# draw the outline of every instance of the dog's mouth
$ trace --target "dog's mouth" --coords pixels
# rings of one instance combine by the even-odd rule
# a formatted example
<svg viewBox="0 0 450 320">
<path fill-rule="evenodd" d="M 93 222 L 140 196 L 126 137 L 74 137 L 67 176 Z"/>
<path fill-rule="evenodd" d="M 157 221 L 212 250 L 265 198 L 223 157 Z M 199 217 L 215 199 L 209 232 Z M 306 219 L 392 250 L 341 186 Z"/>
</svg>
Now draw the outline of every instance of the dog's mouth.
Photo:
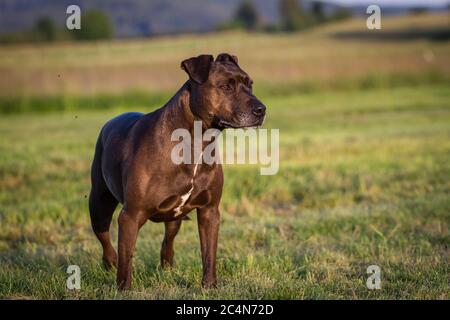
<svg viewBox="0 0 450 320">
<path fill-rule="evenodd" d="M 237 124 L 233 122 L 218 118 L 214 121 L 215 123 L 215 127 L 216 127 L 221 130 L 229 128 L 239 129 L 240 128 L 256 128 L 260 127 L 263 123 L 265 117 L 261 117 L 263 118 L 259 119 L 253 123 L 247 124 Z"/>
</svg>

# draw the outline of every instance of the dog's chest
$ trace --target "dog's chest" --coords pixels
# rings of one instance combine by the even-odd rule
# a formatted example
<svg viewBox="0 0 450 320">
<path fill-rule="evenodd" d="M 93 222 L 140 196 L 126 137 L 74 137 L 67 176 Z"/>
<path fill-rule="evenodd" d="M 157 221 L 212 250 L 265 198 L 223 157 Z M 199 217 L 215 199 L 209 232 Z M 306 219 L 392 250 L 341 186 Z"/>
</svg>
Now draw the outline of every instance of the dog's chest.
<svg viewBox="0 0 450 320">
<path fill-rule="evenodd" d="M 198 166 L 198 164 L 196 164 L 194 170 L 193 176 L 190 182 L 190 187 L 188 191 L 180 196 L 180 202 L 174 209 L 174 217 L 176 217 L 182 214 L 183 213 L 183 209 L 187 202 L 191 197 L 194 190 L 194 181 Z"/>
<path fill-rule="evenodd" d="M 200 207 L 208 203 L 210 199 L 210 193 L 203 177 L 200 176 L 202 169 L 205 165 L 200 164 L 196 164 L 190 167 L 193 169 L 187 171 L 187 174 L 180 171 L 179 177 L 174 178 L 168 181 L 169 185 L 168 190 L 162 193 L 155 211 L 150 220 L 159 221 L 163 221 L 177 219 L 191 211 L 193 208 Z"/>
</svg>

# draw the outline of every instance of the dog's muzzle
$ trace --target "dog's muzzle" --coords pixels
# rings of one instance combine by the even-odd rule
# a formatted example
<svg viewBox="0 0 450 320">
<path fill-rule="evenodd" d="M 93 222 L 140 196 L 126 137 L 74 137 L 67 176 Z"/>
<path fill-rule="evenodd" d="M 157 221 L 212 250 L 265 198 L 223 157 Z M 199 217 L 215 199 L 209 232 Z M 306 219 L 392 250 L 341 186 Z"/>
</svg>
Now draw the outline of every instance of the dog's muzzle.
<svg viewBox="0 0 450 320">
<path fill-rule="evenodd" d="M 223 130 L 229 128 L 236 128 L 234 129 L 243 128 L 247 128 L 258 127 L 262 125 L 264 121 L 265 117 L 265 115 L 262 116 L 255 121 L 253 122 L 246 122 L 248 121 L 240 122 L 235 122 L 229 121 L 219 118 L 215 118 L 214 122 L 214 126 L 216 129 Z"/>
<path fill-rule="evenodd" d="M 229 120 L 216 116 L 213 121 L 214 127 L 220 130 L 231 128 L 245 128 L 258 127 L 262 125 L 265 119 L 266 107 L 261 103 L 255 103 L 251 108 L 249 113 L 244 113 L 236 116 L 235 119 Z"/>
</svg>

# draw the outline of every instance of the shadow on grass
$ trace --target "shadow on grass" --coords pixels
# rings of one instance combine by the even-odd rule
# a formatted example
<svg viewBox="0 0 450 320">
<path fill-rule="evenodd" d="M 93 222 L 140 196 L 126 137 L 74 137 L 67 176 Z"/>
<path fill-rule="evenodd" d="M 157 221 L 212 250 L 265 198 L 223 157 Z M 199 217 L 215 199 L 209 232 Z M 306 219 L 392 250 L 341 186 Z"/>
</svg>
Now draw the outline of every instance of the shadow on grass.
<svg viewBox="0 0 450 320">
<path fill-rule="evenodd" d="M 89 278 L 94 277 L 99 277 L 103 278 L 112 271 L 104 269 L 101 260 L 101 256 L 94 255 L 90 252 L 85 251 L 81 249 L 67 254 L 62 252 L 55 248 L 45 247 L 41 246 L 30 252 L 32 250 L 18 249 L 0 253 L 0 264 L 5 269 L 9 269 L 11 272 L 32 275 L 45 274 L 51 276 L 56 276 L 65 278 L 69 275 L 67 271 L 68 266 L 73 265 L 79 266 L 82 274 L 86 274 Z"/>
</svg>

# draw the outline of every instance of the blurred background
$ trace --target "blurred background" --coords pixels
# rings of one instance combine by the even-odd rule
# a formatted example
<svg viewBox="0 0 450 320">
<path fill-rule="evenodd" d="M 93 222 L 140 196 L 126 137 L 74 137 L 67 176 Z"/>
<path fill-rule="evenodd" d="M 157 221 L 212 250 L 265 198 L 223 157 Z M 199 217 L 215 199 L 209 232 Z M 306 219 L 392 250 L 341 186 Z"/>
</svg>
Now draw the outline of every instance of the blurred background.
<svg viewBox="0 0 450 320">
<path fill-rule="evenodd" d="M 399 0 L 229 0 L 108 0 L 0 0 L 0 298 L 208 298 L 297 299 L 302 298 L 449 299 L 450 148 L 450 0 Z M 90 229 L 86 198 L 90 189 L 89 171 L 96 138 L 102 125 L 113 116 L 128 110 L 149 112 L 164 104 L 187 79 L 179 63 L 190 56 L 225 52 L 238 55 L 240 65 L 254 80 L 254 92 L 269 107 L 265 127 L 280 129 L 280 172 L 274 176 L 260 176 L 257 166 L 226 166 L 218 260 L 220 287 L 206 292 L 200 288 L 200 259 L 195 222 L 186 222 L 176 241 L 176 269 L 166 274 L 157 268 L 163 225 L 147 223 L 139 237 L 134 292 L 119 295 L 115 290 L 114 275 L 101 270 L 99 246 Z M 83 273 L 82 291 L 73 293 L 65 288 L 65 268 L 71 263 L 80 265 Z M 367 265 L 378 264 L 383 272 L 382 290 L 368 290 L 365 285 Z M 81 30 L 66 30 L 66 8 L 75 3 L 81 8 Z M 381 7 L 381 30 L 368 30 L 366 8 L 372 3 Z M 118 228 L 113 220 L 114 236 Z"/>
</svg>

